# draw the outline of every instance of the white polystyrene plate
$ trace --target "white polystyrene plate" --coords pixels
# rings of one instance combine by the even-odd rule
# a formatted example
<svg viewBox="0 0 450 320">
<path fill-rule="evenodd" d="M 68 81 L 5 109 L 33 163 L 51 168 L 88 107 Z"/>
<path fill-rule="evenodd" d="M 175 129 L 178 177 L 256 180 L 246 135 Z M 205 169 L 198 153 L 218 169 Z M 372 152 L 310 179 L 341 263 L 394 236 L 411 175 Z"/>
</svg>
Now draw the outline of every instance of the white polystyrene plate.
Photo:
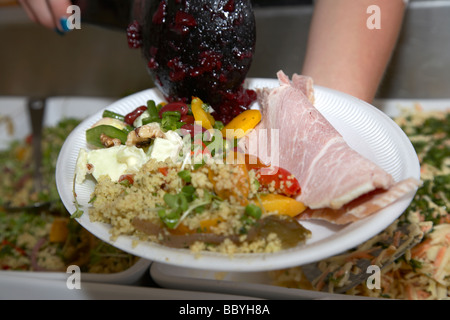
<svg viewBox="0 0 450 320">
<path fill-rule="evenodd" d="M 339 226 L 320 221 L 310 221 L 301 223 L 312 232 L 312 236 L 305 244 L 275 253 L 253 254 L 237 254 L 232 257 L 217 253 L 205 252 L 201 254 L 195 254 L 186 249 L 169 248 L 155 243 L 140 242 L 137 246 L 132 236 L 121 236 L 115 241 L 110 240 L 109 225 L 97 222 L 91 223 L 89 219 L 89 200 L 95 184 L 91 181 L 87 181 L 82 185 L 77 185 L 75 192 L 85 212 L 78 220 L 88 230 L 101 239 L 123 250 L 150 260 L 173 265 L 202 269 L 222 271 L 259 271 L 277 269 L 301 265 L 323 259 L 354 247 L 382 231 L 406 209 L 414 196 L 413 192 L 373 215 L 362 220 L 345 226 Z M 398 126 L 386 115 L 376 108 L 364 102 L 345 94 L 322 87 L 316 87 L 315 91 L 317 108 L 343 136 L 350 146 L 379 165 L 394 177 L 396 181 L 411 177 L 420 179 L 420 166 L 415 152 L 408 138 Z M 62 200 L 70 213 L 75 212 L 73 189 L 74 173 L 79 150 L 88 147 L 85 140 L 85 131 L 101 117 L 102 110 L 83 122 L 74 130 L 65 143 L 58 158 L 56 174 L 57 186 Z M 149 89 L 121 99 L 106 108 L 121 114 L 130 112 L 150 99 L 162 102 L 163 96 L 155 89 Z M 251 88 L 276 87 L 279 81 L 273 79 L 248 79 L 247 86 Z"/>
</svg>

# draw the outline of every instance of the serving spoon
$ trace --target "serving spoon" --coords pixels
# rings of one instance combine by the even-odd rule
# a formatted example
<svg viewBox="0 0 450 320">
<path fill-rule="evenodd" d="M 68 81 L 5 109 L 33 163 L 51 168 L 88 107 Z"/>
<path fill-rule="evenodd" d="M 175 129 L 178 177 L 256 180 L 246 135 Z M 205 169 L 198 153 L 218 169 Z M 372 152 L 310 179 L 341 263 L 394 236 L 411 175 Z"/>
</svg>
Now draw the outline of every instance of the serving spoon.
<svg viewBox="0 0 450 320">
<path fill-rule="evenodd" d="M 31 98 L 27 104 L 28 116 L 32 131 L 32 149 L 33 171 L 33 192 L 38 194 L 42 192 L 44 189 L 42 173 L 42 136 L 44 115 L 45 113 L 46 102 L 45 98 Z M 14 206 L 9 202 L 5 203 L 3 207 L 6 212 L 15 212 L 35 210 L 39 210 L 48 207 L 51 203 L 51 201 L 38 202 L 38 201 L 33 203 L 22 206 Z"/>
<path fill-rule="evenodd" d="M 344 293 L 370 279 L 369 278 L 388 266 L 396 260 L 403 256 L 408 249 L 410 249 L 422 241 L 424 234 L 417 224 L 403 223 L 398 223 L 392 231 L 384 231 L 374 239 L 368 241 L 364 251 L 369 254 L 365 257 L 361 257 L 352 262 L 352 266 L 349 270 L 347 263 L 351 263 L 351 261 L 346 259 L 352 253 L 346 253 L 317 262 L 301 266 L 302 272 L 316 290 L 324 292 Z M 344 275 L 348 272 L 348 277 L 346 281 L 339 281 L 339 277 Z"/>
</svg>

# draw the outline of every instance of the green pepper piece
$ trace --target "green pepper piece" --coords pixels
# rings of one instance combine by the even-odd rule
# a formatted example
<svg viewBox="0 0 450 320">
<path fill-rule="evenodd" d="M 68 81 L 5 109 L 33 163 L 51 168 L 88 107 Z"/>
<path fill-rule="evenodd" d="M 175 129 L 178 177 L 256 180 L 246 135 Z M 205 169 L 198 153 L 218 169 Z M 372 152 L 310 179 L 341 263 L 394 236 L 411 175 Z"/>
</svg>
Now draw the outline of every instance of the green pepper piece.
<svg viewBox="0 0 450 320">
<path fill-rule="evenodd" d="M 153 100 L 149 100 L 147 103 L 147 110 L 152 118 L 159 118 L 159 113 L 155 103 Z"/>
<path fill-rule="evenodd" d="M 130 125 L 126 125 L 124 129 L 122 130 L 127 134 L 135 129 L 134 127 Z"/>
<path fill-rule="evenodd" d="M 174 229 L 177 224 L 178 224 L 181 214 L 181 210 L 178 208 L 168 212 L 163 209 L 158 210 L 158 214 L 162 222 L 170 229 Z"/>
<path fill-rule="evenodd" d="M 102 115 L 103 118 L 111 118 L 116 119 L 122 121 L 124 121 L 124 116 L 115 112 L 109 110 L 105 110 Z"/>
<path fill-rule="evenodd" d="M 181 192 L 185 197 L 188 202 L 192 202 L 194 199 L 196 189 L 191 185 L 187 185 L 182 188 Z"/>
<path fill-rule="evenodd" d="M 143 125 L 155 122 L 161 123 L 161 119 L 160 119 L 158 110 L 154 101 L 152 100 L 148 100 L 147 103 L 147 112 L 149 113 L 149 117 L 143 119 L 142 122 Z"/>
<path fill-rule="evenodd" d="M 120 140 L 125 145 L 127 138 L 127 133 L 113 126 L 107 125 L 100 125 L 95 127 L 91 128 L 86 131 L 86 139 L 88 143 L 96 147 L 103 148 L 105 146 L 101 143 L 100 138 L 101 134 L 105 134 L 107 136 L 111 138 L 116 138 Z"/>
<path fill-rule="evenodd" d="M 163 115 L 162 119 L 161 124 L 162 129 L 166 131 L 172 130 L 174 131 L 178 129 L 182 126 L 182 122 L 179 122 L 181 116 L 179 112 L 174 112 L 174 115 L 168 115 L 172 112 L 165 112 Z"/>
<path fill-rule="evenodd" d="M 186 211 L 188 207 L 188 203 L 186 198 L 184 194 L 174 194 L 176 195 L 169 194 L 165 194 L 163 198 L 165 202 L 170 208 L 175 209 L 181 208 L 182 211 Z"/>
<path fill-rule="evenodd" d="M 245 207 L 245 214 L 248 216 L 250 216 L 256 219 L 260 219 L 262 214 L 261 208 L 253 204 L 250 204 Z"/>
<path fill-rule="evenodd" d="M 191 182 L 191 175 L 189 170 L 185 170 L 178 172 L 178 176 L 186 182 L 188 183 Z"/>
<path fill-rule="evenodd" d="M 214 126 L 213 124 L 213 128 L 219 130 L 217 131 L 221 131 L 224 127 L 224 126 L 223 122 L 219 121 L 215 121 Z"/>
<path fill-rule="evenodd" d="M 158 122 L 156 123 L 161 123 L 161 118 L 160 120 L 159 116 L 155 117 L 154 116 L 150 116 L 150 117 L 145 118 L 142 120 L 142 124 L 145 125 L 151 123 Z"/>
</svg>

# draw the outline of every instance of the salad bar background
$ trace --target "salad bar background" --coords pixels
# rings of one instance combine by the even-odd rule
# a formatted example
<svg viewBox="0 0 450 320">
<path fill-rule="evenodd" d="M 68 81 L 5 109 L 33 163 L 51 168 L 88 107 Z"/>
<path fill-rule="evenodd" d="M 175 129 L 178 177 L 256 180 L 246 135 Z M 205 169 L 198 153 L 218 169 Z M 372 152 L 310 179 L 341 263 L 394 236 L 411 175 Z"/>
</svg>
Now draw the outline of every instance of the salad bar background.
<svg viewBox="0 0 450 320">
<path fill-rule="evenodd" d="M 0 7 L 0 38 L 2 45 L 0 52 L 0 116 L 9 115 L 15 123 L 14 135 L 9 134 L 5 125 L 0 126 L 0 148 L 5 149 L 12 138 L 23 139 L 30 133 L 25 109 L 27 98 L 34 95 L 56 97 L 50 99 L 45 121 L 47 125 L 56 125 L 58 121 L 66 117 L 84 118 L 128 93 L 140 91 L 153 86 L 145 68 L 145 63 L 138 50 L 129 50 L 123 33 L 88 25 L 62 37 L 40 28 L 29 22 L 21 9 L 12 7 Z M 330 299 L 336 296 L 323 293 L 301 290 L 295 290 L 271 286 L 267 273 L 237 274 L 199 273 L 194 270 L 178 270 L 140 260 L 135 266 L 121 273 L 113 275 L 84 275 L 82 290 L 68 290 L 66 282 L 69 274 L 61 272 L 28 272 L 0 271 L 0 299 L 204 299 L 246 299 L 263 298 Z M 417 102 L 434 107 L 450 106 L 448 94 L 450 85 L 449 59 L 450 43 L 449 25 L 450 1 L 412 1 L 407 13 L 399 44 L 378 96 L 381 107 L 388 106 L 388 111 L 396 115 L 398 102 L 390 99 L 404 98 L 402 106 L 412 106 Z M 255 58 L 248 76 L 272 78 L 280 68 L 289 74 L 300 71 L 313 7 L 307 5 L 255 8 L 258 38 Z M 355 297 L 337 296 L 342 299 Z"/>
</svg>

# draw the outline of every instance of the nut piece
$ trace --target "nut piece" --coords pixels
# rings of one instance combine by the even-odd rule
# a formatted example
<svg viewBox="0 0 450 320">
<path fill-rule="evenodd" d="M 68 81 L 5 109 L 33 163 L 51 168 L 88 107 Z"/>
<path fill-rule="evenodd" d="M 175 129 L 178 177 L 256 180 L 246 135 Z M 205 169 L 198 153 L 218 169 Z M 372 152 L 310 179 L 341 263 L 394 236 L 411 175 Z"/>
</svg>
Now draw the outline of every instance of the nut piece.
<svg viewBox="0 0 450 320">
<path fill-rule="evenodd" d="M 127 137 L 126 145 L 129 146 L 136 145 L 134 146 L 141 147 L 150 144 L 151 140 L 155 138 L 163 138 L 165 135 L 158 123 L 150 123 L 139 127 L 129 133 Z"/>
<path fill-rule="evenodd" d="M 121 144 L 121 143 L 120 139 L 114 138 L 112 138 L 102 133 L 100 136 L 100 142 L 107 148 L 115 146 L 120 146 Z"/>
<path fill-rule="evenodd" d="M 87 163 L 86 166 L 87 171 L 85 171 L 89 174 L 92 174 L 94 171 L 94 165 L 89 163 Z"/>
</svg>

